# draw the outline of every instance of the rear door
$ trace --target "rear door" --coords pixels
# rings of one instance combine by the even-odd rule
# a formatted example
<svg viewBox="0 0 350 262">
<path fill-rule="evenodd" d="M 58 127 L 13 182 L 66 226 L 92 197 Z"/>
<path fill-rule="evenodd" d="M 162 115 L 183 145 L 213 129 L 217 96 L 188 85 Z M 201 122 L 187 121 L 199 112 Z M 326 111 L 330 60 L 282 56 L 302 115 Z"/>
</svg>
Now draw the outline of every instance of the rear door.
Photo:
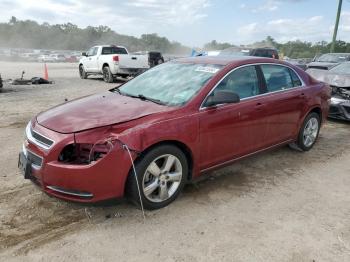
<svg viewBox="0 0 350 262">
<path fill-rule="evenodd" d="M 282 65 L 270 64 L 261 64 L 260 68 L 266 84 L 266 91 L 265 100 L 267 105 L 266 109 L 268 113 L 269 117 L 267 128 L 268 135 L 267 140 L 270 145 L 276 144 L 291 139 L 293 136 L 297 127 L 305 102 L 305 96 L 302 82 L 293 69 Z"/>
<path fill-rule="evenodd" d="M 219 105 L 215 107 L 206 107 L 204 102 L 200 111 L 200 146 L 201 168 L 202 170 L 260 149 L 265 145 L 267 114 L 266 116 L 264 96 L 259 96 L 261 89 L 261 82 L 256 71 L 256 66 L 246 66 L 235 70 L 221 80 L 209 95 L 209 96 L 219 90 L 231 91 L 237 93 L 241 99 L 240 103 Z"/>
</svg>

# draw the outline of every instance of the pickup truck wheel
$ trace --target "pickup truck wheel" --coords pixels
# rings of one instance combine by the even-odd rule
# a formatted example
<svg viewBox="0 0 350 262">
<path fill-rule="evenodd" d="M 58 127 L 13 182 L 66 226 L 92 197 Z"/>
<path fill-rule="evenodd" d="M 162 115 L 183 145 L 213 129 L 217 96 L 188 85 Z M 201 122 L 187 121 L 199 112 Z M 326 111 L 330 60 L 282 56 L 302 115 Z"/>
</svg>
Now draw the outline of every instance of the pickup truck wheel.
<svg viewBox="0 0 350 262">
<path fill-rule="evenodd" d="M 80 65 L 79 68 L 79 74 L 81 79 L 86 79 L 87 78 L 87 74 L 85 70 L 84 69 L 83 65 Z"/>
<path fill-rule="evenodd" d="M 159 65 L 165 62 L 161 59 L 160 59 L 157 61 L 157 65 Z"/>
<path fill-rule="evenodd" d="M 104 66 L 106 67 L 103 67 L 103 78 L 106 83 L 113 83 L 114 79 L 109 67 L 108 66 Z"/>
<path fill-rule="evenodd" d="M 141 194 L 141 197 L 144 208 L 149 210 L 158 209 L 166 206 L 176 199 L 186 182 L 188 173 L 188 165 L 186 157 L 182 151 L 178 147 L 171 145 L 162 145 L 156 147 L 149 151 L 135 163 L 138 184 L 136 182 L 135 176 L 133 170 L 129 173 L 126 185 L 126 194 L 129 200 L 140 207 L 140 196 Z M 138 191 L 138 185 L 140 186 L 140 195 Z"/>
</svg>

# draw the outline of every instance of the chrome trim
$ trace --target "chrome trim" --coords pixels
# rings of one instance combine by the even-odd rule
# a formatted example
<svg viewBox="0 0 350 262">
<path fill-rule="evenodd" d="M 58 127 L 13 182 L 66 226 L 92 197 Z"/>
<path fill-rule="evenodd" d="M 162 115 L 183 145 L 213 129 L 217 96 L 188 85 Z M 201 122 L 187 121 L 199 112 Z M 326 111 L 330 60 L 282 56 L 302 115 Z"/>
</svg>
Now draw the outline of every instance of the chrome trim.
<svg viewBox="0 0 350 262">
<path fill-rule="evenodd" d="M 291 67 L 287 65 L 274 63 L 255 63 L 251 64 L 248 64 L 242 65 L 231 70 L 222 77 L 215 85 L 206 96 L 203 100 L 200 106 L 199 110 L 203 110 L 209 107 L 203 107 L 204 103 L 211 94 L 220 83 L 230 74 L 236 70 L 240 69 L 241 68 L 249 66 L 266 65 L 275 65 L 289 68 L 290 69 L 296 74 L 302 84 L 301 86 L 298 86 L 290 88 L 280 90 L 272 92 L 268 92 L 263 94 L 260 94 L 253 96 L 241 99 L 239 100 L 242 101 L 249 100 L 258 97 L 287 91 L 296 89 L 297 88 L 301 88 L 306 86 L 305 83 L 298 73 Z M 228 105 L 226 104 L 220 104 L 219 106 Z M 236 104 L 238 103 L 233 103 Z"/>
<path fill-rule="evenodd" d="M 249 157 L 249 156 L 257 154 L 276 147 L 282 146 L 282 145 L 290 143 L 294 141 L 293 139 L 290 139 L 285 141 L 274 145 L 261 149 L 247 154 L 224 162 L 207 168 L 200 171 L 200 173 L 206 172 L 219 167 L 222 166 L 232 163 L 239 160 L 243 158 Z"/>
<path fill-rule="evenodd" d="M 26 127 L 26 131 L 25 131 L 27 139 L 34 144 L 46 150 L 49 150 L 55 143 L 55 141 L 45 136 L 38 132 L 33 130 L 31 124 L 31 122 L 29 122 Z M 40 141 L 39 141 L 33 137 L 32 132 L 34 132 L 39 135 L 47 139 L 48 140 L 52 141 L 52 144 L 50 145 L 45 144 Z"/>
<path fill-rule="evenodd" d="M 47 188 L 52 190 L 56 192 L 58 192 L 64 194 L 75 196 L 86 198 L 92 198 L 93 196 L 94 195 L 90 193 L 86 193 L 80 192 L 82 193 L 76 193 L 64 190 L 64 189 L 54 186 L 47 186 Z"/>
</svg>

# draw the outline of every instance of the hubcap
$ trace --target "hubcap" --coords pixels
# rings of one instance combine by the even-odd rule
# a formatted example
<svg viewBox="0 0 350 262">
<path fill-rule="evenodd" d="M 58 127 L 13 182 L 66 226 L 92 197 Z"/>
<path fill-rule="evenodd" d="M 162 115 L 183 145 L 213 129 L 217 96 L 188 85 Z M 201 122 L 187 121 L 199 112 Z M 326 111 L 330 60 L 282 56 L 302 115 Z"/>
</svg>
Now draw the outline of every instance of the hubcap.
<svg viewBox="0 0 350 262">
<path fill-rule="evenodd" d="M 317 119 L 315 118 L 310 118 L 306 125 L 305 126 L 303 134 L 303 141 L 305 146 L 308 147 L 309 147 L 315 142 L 317 135 L 319 127 L 319 124 Z"/>
<path fill-rule="evenodd" d="M 162 202 L 168 199 L 176 192 L 180 185 L 182 178 L 182 166 L 180 160 L 176 156 L 169 154 L 164 155 L 160 156 L 151 162 L 144 173 L 142 186 L 144 195 L 149 201 L 156 202 Z"/>
</svg>

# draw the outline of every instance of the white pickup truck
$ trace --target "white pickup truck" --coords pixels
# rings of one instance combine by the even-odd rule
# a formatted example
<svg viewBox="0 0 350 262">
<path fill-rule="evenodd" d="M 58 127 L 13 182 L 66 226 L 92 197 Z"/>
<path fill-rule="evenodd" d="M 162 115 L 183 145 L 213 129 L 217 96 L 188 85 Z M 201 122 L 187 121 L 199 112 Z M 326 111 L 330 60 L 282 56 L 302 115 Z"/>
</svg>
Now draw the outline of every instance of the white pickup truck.
<svg viewBox="0 0 350 262">
<path fill-rule="evenodd" d="M 145 71 L 150 68 L 147 55 L 130 55 L 125 47 L 112 45 L 104 45 L 100 46 L 95 46 L 89 49 L 89 51 L 82 53 L 82 56 L 79 62 L 79 74 L 82 79 L 86 79 L 90 75 L 103 75 L 104 81 L 109 83 L 113 82 L 115 77 L 119 76 L 123 77 L 134 76 L 139 74 Z"/>
</svg>

